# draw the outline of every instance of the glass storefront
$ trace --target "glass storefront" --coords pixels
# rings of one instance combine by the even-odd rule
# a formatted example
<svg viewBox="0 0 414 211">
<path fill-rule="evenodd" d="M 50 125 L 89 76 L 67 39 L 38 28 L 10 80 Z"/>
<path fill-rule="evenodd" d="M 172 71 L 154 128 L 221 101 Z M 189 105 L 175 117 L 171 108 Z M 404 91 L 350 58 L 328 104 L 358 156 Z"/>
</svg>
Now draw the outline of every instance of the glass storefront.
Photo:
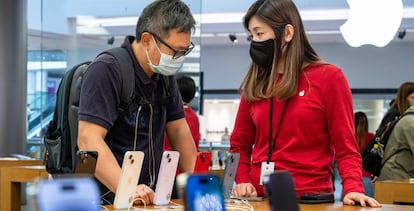
<svg viewBox="0 0 414 211">
<path fill-rule="evenodd" d="M 99 53 L 110 48 L 120 46 L 126 35 L 134 35 L 136 22 L 142 9 L 153 1 L 147 0 L 137 2 L 129 0 L 118 1 L 112 0 L 93 0 L 89 1 L 71 0 L 56 1 L 50 0 L 30 0 L 27 5 L 28 19 L 28 60 L 27 69 L 28 73 L 27 84 L 27 129 L 28 155 L 37 158 L 42 158 L 44 149 L 42 145 L 45 130 L 53 116 L 56 99 L 56 93 L 61 79 L 67 70 L 80 62 L 92 60 Z M 197 24 L 192 41 L 196 45 L 192 52 L 186 56 L 186 61 L 181 71 L 191 74 L 196 79 L 202 78 L 199 65 L 200 49 L 200 18 L 201 6 L 200 0 L 187 0 L 186 2 L 195 16 Z M 193 102 L 194 107 L 198 109 L 199 102 Z M 197 100 L 202 96 L 199 92 Z M 201 84 L 199 79 L 196 84 Z"/>
<path fill-rule="evenodd" d="M 107 49 L 121 44 L 125 35 L 134 34 L 136 21 L 144 6 L 148 4 L 153 0 L 134 1 L 130 0 L 91 0 L 87 1 L 73 0 L 54 1 L 50 0 L 29 0 L 28 5 L 28 60 L 27 69 L 28 73 L 27 88 L 27 132 L 28 154 L 39 159 L 43 155 L 42 142 L 44 131 L 53 115 L 56 98 L 55 94 L 58 88 L 60 81 L 66 70 L 82 61 L 91 60 L 100 52 Z M 221 36 L 226 33 L 212 33 L 207 23 L 205 28 L 201 28 L 201 13 L 212 13 L 217 12 L 217 1 L 185 0 L 188 4 L 194 15 L 198 24 L 192 40 L 196 45 L 193 51 L 186 58 L 186 62 L 182 70 L 192 76 L 196 81 L 198 88 L 196 99 L 190 104 L 200 115 L 202 140 L 210 141 L 219 140 L 226 127 L 231 134 L 238 105 L 239 95 L 235 93 L 229 94 L 223 93 L 209 94 L 203 92 L 203 83 L 208 67 L 200 68 L 200 53 L 202 44 L 208 44 L 212 36 Z M 396 93 L 376 94 L 374 89 L 372 93 L 354 94 L 354 111 L 363 111 L 367 113 L 369 120 L 369 131 L 374 132 L 380 120 L 388 108 L 390 100 L 394 97 Z M 299 8 L 327 7 L 332 8 L 345 6 L 339 1 L 334 1 L 329 3 L 317 1 L 311 3 L 298 1 Z M 220 11 L 231 12 L 245 11 L 251 1 L 234 5 L 230 2 L 224 2 Z M 225 81 L 225 77 L 216 80 Z M 220 29 L 226 32 L 230 29 Z"/>
</svg>

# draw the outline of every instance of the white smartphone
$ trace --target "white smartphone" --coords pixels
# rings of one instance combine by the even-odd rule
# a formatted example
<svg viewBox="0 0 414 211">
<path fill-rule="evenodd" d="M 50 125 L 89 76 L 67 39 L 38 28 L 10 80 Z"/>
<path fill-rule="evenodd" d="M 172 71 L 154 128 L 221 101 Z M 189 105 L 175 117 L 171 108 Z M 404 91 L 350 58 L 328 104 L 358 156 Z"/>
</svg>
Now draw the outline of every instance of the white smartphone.
<svg viewBox="0 0 414 211">
<path fill-rule="evenodd" d="M 113 205 L 115 209 L 125 209 L 129 207 L 135 193 L 136 187 L 138 183 L 143 162 L 144 158 L 144 153 L 140 151 L 127 151 L 124 156 L 121 172 L 117 188 Z"/>
<path fill-rule="evenodd" d="M 235 178 L 237 170 L 240 157 L 239 153 L 234 152 L 232 153 L 227 153 L 227 155 L 225 167 L 222 184 L 222 190 L 223 194 L 226 199 L 231 197 L 232 193 L 233 185 L 234 187 Z"/>
<path fill-rule="evenodd" d="M 171 199 L 171 195 L 175 180 L 179 158 L 179 152 L 175 151 L 164 151 L 163 155 L 162 155 L 160 167 L 155 191 L 154 202 L 155 205 L 167 205 Z"/>
</svg>

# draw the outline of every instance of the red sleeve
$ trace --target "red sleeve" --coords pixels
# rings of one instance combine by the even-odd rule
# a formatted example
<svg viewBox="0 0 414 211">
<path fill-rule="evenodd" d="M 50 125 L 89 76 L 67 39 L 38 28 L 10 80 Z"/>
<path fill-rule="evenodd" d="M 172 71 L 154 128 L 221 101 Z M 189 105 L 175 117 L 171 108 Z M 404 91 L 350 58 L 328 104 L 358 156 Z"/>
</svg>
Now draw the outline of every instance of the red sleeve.
<svg viewBox="0 0 414 211">
<path fill-rule="evenodd" d="M 339 71 L 332 71 L 333 75 L 332 74 L 331 79 L 327 84 L 327 91 L 325 99 L 326 103 L 326 110 L 330 137 L 335 149 L 335 153 L 338 166 L 339 173 L 342 179 L 343 189 L 344 196 L 350 192 L 357 192 L 364 193 L 362 182 L 362 171 L 361 158 L 356 141 L 354 127 L 352 96 L 348 83 L 342 71 L 338 70 Z"/>
<path fill-rule="evenodd" d="M 233 131 L 230 137 L 230 152 L 240 152 L 240 158 L 238 167 L 236 175 L 236 183 L 251 183 L 249 176 L 251 161 L 252 149 L 254 142 L 254 125 L 250 115 L 249 108 L 249 104 L 246 99 L 242 95 L 238 110 Z"/>
</svg>

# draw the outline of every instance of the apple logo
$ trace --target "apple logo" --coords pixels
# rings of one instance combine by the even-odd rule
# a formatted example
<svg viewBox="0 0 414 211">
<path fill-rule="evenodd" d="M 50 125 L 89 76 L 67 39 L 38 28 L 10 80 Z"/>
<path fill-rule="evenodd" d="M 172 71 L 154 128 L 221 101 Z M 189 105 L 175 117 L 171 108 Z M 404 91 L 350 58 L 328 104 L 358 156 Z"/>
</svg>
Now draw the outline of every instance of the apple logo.
<svg viewBox="0 0 414 211">
<path fill-rule="evenodd" d="M 347 20 L 340 28 L 343 37 L 348 44 L 353 47 L 358 47 L 363 45 L 370 44 L 379 47 L 383 47 L 389 43 L 393 38 L 401 23 L 403 14 L 403 5 L 402 0 L 347 0 L 350 8 L 350 14 Z"/>
</svg>

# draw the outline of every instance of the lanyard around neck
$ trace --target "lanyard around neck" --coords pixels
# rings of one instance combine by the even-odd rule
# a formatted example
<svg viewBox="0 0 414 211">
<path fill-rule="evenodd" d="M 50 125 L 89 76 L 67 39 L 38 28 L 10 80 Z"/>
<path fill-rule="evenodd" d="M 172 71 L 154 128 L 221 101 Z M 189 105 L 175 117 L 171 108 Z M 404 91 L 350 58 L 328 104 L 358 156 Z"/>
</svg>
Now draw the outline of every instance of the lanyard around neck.
<svg viewBox="0 0 414 211">
<path fill-rule="evenodd" d="M 270 101 L 269 127 L 269 137 L 268 150 L 267 163 L 268 165 L 271 160 L 271 158 L 273 150 L 274 144 L 278 136 L 280 128 L 285 112 L 289 99 L 287 99 L 283 107 L 283 108 L 279 121 L 274 139 L 272 139 L 273 131 L 273 126 L 272 122 L 273 116 L 273 97 L 271 97 Z"/>
</svg>

